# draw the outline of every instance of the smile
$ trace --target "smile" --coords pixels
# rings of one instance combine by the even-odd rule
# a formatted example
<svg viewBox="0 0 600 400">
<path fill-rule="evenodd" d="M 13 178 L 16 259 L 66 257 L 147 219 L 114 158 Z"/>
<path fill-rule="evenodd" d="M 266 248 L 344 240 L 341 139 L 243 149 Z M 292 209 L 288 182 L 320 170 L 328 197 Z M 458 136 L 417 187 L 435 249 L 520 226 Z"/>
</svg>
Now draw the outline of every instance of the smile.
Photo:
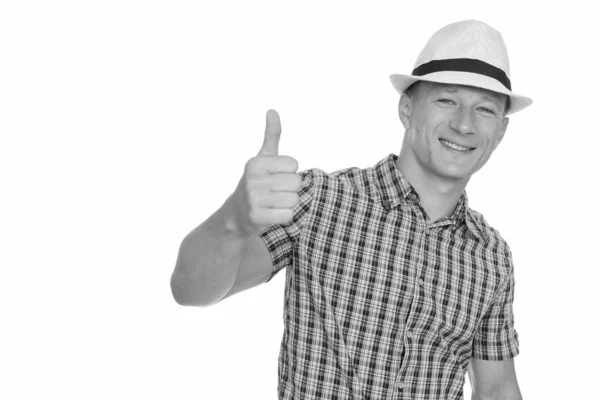
<svg viewBox="0 0 600 400">
<path fill-rule="evenodd" d="M 458 151 L 462 151 L 464 152 L 469 151 L 475 149 L 473 148 L 465 147 L 451 142 L 447 140 L 443 139 L 439 139 L 440 142 L 446 146 Z"/>
</svg>

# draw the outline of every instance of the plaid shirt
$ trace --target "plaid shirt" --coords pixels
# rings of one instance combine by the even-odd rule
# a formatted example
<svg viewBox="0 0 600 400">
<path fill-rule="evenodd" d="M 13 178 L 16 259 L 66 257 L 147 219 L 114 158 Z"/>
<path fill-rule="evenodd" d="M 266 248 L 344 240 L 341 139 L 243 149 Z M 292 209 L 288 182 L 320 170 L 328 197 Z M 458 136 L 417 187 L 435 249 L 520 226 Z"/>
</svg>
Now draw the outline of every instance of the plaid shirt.
<svg viewBox="0 0 600 400">
<path fill-rule="evenodd" d="M 426 220 L 418 195 L 396 167 L 397 155 L 391 154 L 374 166 L 366 169 L 351 168 L 328 174 L 316 168 L 300 172 L 303 184 L 293 220 L 286 225 L 274 225 L 261 235 L 270 251 L 274 266 L 273 275 L 287 266 L 285 290 L 284 327 L 278 366 L 280 399 L 462 399 L 465 373 L 471 357 L 489 360 L 504 360 L 518 355 L 518 338 L 513 319 L 514 276 L 510 250 L 497 231 L 488 225 L 482 216 L 468 207 L 465 193 L 451 216 L 432 223 Z"/>
</svg>

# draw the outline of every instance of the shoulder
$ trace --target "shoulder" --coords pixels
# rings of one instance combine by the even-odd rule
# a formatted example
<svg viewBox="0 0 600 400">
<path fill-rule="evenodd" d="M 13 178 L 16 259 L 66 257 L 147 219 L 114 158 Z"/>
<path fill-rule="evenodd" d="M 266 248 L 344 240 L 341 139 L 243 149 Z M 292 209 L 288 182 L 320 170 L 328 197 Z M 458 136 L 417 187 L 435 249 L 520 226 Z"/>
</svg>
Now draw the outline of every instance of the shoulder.
<svg viewBox="0 0 600 400">
<path fill-rule="evenodd" d="M 471 218 L 471 221 L 477 229 L 485 244 L 486 249 L 498 259 L 498 263 L 512 269 L 512 254 L 508 243 L 497 229 L 492 226 L 489 223 L 481 213 L 470 208 L 468 208 L 468 213 L 467 218 Z"/>
<path fill-rule="evenodd" d="M 469 216 L 475 220 L 475 222 L 481 231 L 480 235 L 483 239 L 482 243 L 483 245 L 480 249 L 483 258 L 487 266 L 493 270 L 497 278 L 498 285 L 495 291 L 494 299 L 506 290 L 506 288 L 512 288 L 511 281 L 514 285 L 514 277 L 515 273 L 512 255 L 510 248 L 508 244 L 499 231 L 488 223 L 482 214 L 469 208 Z"/>
<path fill-rule="evenodd" d="M 376 177 L 373 167 L 362 168 L 358 167 L 348 167 L 331 172 L 327 172 L 318 168 L 312 168 L 298 172 L 304 181 L 309 181 L 312 186 L 320 192 L 333 194 L 334 192 L 340 194 L 355 192 L 361 192 L 375 198 L 377 190 Z"/>
</svg>

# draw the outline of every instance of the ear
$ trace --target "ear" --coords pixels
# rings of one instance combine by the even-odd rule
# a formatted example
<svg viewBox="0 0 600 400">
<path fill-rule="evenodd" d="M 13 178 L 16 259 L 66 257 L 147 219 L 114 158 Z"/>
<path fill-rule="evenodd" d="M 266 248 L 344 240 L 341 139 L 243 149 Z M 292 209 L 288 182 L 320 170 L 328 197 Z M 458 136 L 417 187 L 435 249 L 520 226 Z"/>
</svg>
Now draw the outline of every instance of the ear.
<svg viewBox="0 0 600 400">
<path fill-rule="evenodd" d="M 402 94 L 399 103 L 398 107 L 399 117 L 405 129 L 408 130 L 410 126 L 409 120 L 411 107 L 411 98 L 405 94 Z"/>
<path fill-rule="evenodd" d="M 497 138 L 494 144 L 493 150 L 495 150 L 502 140 L 506 132 L 509 122 L 509 118 L 505 116 L 502 120 L 500 130 Z"/>
</svg>

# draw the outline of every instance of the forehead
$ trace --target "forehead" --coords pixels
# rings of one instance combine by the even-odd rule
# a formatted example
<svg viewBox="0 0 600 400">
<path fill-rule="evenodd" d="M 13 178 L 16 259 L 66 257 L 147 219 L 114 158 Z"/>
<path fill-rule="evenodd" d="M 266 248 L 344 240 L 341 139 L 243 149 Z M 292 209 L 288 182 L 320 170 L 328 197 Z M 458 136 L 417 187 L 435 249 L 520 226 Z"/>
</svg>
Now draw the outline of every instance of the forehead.
<svg viewBox="0 0 600 400">
<path fill-rule="evenodd" d="M 422 84 L 423 93 L 427 93 L 433 95 L 444 93 L 448 93 L 458 95 L 475 95 L 480 97 L 485 100 L 502 103 L 506 97 L 505 95 L 488 90 L 471 86 L 430 82 L 423 81 Z"/>
</svg>

